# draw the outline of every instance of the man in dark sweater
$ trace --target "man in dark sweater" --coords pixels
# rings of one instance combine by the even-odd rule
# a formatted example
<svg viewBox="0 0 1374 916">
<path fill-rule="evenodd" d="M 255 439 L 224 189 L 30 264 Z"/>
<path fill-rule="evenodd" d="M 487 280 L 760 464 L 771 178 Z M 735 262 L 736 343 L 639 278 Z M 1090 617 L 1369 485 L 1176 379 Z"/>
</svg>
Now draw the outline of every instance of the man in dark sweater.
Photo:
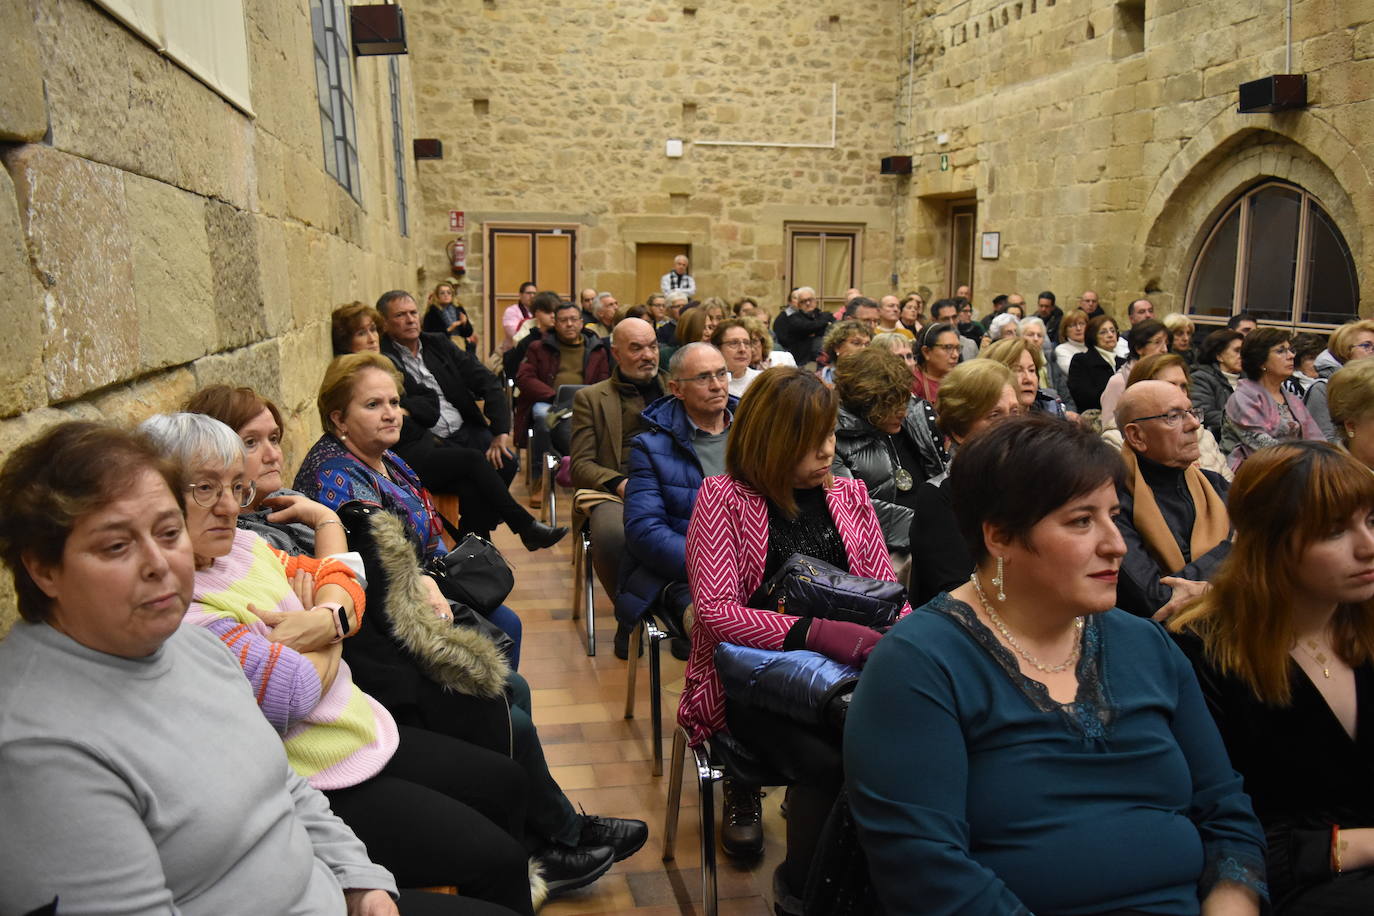
<svg viewBox="0 0 1374 916">
<path fill-rule="evenodd" d="M 830 324 L 835 320 L 832 314 L 818 308 L 817 293 L 809 287 L 802 287 L 794 291 L 796 310 L 785 312 L 774 321 L 774 332 L 780 345 L 792 354 L 797 366 L 802 367 L 815 362 L 821 352 L 823 340 Z"/>
<path fill-rule="evenodd" d="M 1141 381 L 1126 389 L 1117 405 L 1116 418 L 1123 437 L 1122 455 L 1128 472 L 1118 494 L 1122 510 L 1115 520 L 1127 547 L 1118 578 L 1118 606 L 1137 615 L 1166 618 L 1201 593 L 1230 550 L 1230 524 L 1224 501 L 1229 487 L 1218 473 L 1200 470 L 1195 463 L 1199 456 L 1198 434 L 1201 424 L 1186 393 L 1176 385 L 1161 381 Z"/>
</svg>

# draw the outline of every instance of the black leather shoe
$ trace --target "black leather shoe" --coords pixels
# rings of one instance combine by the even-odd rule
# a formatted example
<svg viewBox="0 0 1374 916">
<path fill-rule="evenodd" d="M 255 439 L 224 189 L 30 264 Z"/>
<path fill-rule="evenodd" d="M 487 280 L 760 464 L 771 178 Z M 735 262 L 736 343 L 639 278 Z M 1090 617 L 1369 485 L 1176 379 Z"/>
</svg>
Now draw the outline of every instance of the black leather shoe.
<svg viewBox="0 0 1374 916">
<path fill-rule="evenodd" d="M 569 529 L 565 526 L 551 527 L 535 519 L 530 526 L 519 535 L 522 543 L 527 550 L 534 551 L 550 547 L 557 543 L 568 534 Z"/>
<path fill-rule="evenodd" d="M 763 833 L 761 823 L 761 796 L 757 787 L 740 783 L 736 779 L 723 779 L 723 800 L 721 842 L 726 853 L 734 857 L 757 857 L 763 851 Z"/>
<path fill-rule="evenodd" d="M 634 632 L 634 627 L 627 626 L 622 623 L 618 623 L 616 632 L 613 639 L 613 651 L 616 658 L 623 660 L 627 660 L 630 639 Z M 642 641 L 639 650 L 639 656 L 642 657 L 644 653 L 644 645 Z"/>
<path fill-rule="evenodd" d="M 608 846 L 614 850 L 614 858 L 617 862 L 627 858 L 642 848 L 648 837 L 648 828 L 646 823 L 640 820 L 594 816 L 583 814 L 580 842 L 583 847 Z"/>
<path fill-rule="evenodd" d="M 615 850 L 609 846 L 584 846 L 570 847 L 557 844 L 550 844 L 534 856 L 539 860 L 550 900 L 560 895 L 589 885 L 608 871 L 615 861 Z"/>
</svg>

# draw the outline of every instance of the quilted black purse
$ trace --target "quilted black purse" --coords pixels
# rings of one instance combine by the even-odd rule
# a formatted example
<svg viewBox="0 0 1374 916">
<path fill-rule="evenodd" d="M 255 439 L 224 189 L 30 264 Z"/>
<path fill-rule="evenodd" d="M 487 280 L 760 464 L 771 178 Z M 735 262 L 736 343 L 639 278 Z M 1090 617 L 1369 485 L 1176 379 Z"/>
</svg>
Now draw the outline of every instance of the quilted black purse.
<svg viewBox="0 0 1374 916">
<path fill-rule="evenodd" d="M 474 534 L 466 534 L 446 555 L 433 557 L 424 570 L 435 580 L 445 597 L 474 609 L 483 614 L 489 614 L 502 604 L 513 588 L 514 582 L 513 573 L 501 553 L 493 544 Z"/>
<path fill-rule="evenodd" d="M 760 587 L 765 602 L 760 605 L 792 616 L 815 617 L 856 623 L 875 629 L 884 629 L 894 624 L 906 599 L 906 589 L 899 583 L 858 576 L 807 555 L 798 553 L 789 557 L 775 575 Z"/>
</svg>

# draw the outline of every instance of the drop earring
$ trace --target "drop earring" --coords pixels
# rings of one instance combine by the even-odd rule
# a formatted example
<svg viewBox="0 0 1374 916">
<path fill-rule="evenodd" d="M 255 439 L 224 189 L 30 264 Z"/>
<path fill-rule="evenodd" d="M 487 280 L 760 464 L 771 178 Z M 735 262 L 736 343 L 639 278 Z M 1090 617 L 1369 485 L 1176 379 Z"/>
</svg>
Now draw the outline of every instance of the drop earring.
<svg viewBox="0 0 1374 916">
<path fill-rule="evenodd" d="M 997 557 L 996 574 L 990 582 L 997 587 L 997 600 L 1000 602 L 1006 602 L 1006 595 L 1004 589 L 1004 557 Z"/>
</svg>

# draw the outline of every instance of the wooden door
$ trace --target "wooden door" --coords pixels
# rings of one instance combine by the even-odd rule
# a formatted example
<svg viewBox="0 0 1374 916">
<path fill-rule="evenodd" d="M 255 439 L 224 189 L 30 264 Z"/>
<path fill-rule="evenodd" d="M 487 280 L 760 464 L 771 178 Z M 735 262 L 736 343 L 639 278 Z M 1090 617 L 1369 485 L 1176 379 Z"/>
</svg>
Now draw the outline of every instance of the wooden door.
<svg viewBox="0 0 1374 916">
<path fill-rule="evenodd" d="M 636 289 L 633 303 L 645 303 L 651 294 L 661 292 L 661 278 L 672 269 L 674 260 L 678 255 L 690 256 L 689 246 L 684 244 L 641 243 L 636 245 Z"/>
<path fill-rule="evenodd" d="M 576 226 L 527 226 L 486 224 L 485 229 L 487 240 L 485 258 L 486 296 L 484 349 L 489 351 L 499 345 L 502 337 L 500 319 L 506 308 L 517 302 L 520 286 L 532 281 L 538 289 L 556 292 L 563 299 L 574 299 L 574 282 L 576 270 Z"/>
</svg>

